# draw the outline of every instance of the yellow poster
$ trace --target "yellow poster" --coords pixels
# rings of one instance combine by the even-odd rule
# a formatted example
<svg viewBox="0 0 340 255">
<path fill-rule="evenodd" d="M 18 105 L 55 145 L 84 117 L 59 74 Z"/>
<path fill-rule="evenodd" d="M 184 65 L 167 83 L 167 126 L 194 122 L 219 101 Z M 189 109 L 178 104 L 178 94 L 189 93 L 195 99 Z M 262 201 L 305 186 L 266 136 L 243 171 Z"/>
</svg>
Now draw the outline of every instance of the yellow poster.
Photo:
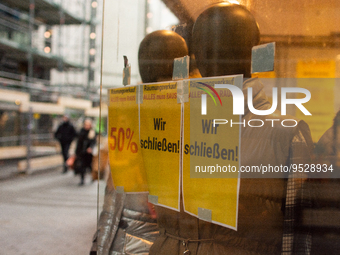
<svg viewBox="0 0 340 255">
<path fill-rule="evenodd" d="M 315 60 L 311 61 L 299 61 L 297 65 L 297 76 L 298 80 L 297 85 L 299 87 L 308 89 L 311 93 L 311 97 L 310 101 L 304 104 L 305 107 L 313 116 L 306 116 L 299 110 L 296 111 L 296 117 L 305 121 L 306 121 L 310 128 L 313 141 L 317 142 L 328 128 L 332 126 L 333 119 L 335 115 L 334 107 L 335 65 L 335 61 L 321 60 Z"/>
<path fill-rule="evenodd" d="M 183 194 L 185 211 L 190 214 L 194 215 L 201 219 L 221 225 L 233 229 L 237 229 L 238 201 L 239 184 L 240 140 L 240 115 L 233 115 L 233 98 L 231 92 L 225 88 L 216 88 L 216 84 L 225 84 L 234 85 L 241 89 L 242 87 L 242 76 L 229 76 L 225 77 L 202 79 L 194 79 L 190 80 L 190 97 L 189 102 L 184 104 L 184 134 L 183 179 Z"/>
<path fill-rule="evenodd" d="M 139 140 L 139 124 L 137 86 L 131 86 L 122 88 L 109 90 L 108 138 L 109 148 L 109 159 L 113 182 L 116 188 L 119 187 L 125 191 L 123 192 L 144 192 L 148 191 L 146 176 Z"/>
<path fill-rule="evenodd" d="M 140 108 L 140 144 L 143 155 L 149 190 L 149 202 L 179 211 L 179 188 L 180 170 L 179 166 L 180 162 L 180 150 L 181 104 L 177 102 L 177 82 L 166 83 L 144 84 L 142 90 Z"/>
</svg>

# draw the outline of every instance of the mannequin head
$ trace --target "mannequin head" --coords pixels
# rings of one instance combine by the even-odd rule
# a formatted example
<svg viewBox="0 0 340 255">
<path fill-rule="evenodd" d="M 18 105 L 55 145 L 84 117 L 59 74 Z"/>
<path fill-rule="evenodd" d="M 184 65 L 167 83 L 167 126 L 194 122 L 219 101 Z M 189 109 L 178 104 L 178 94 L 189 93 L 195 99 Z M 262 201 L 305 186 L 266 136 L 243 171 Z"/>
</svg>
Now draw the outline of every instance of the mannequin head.
<svg viewBox="0 0 340 255">
<path fill-rule="evenodd" d="M 174 58 L 184 57 L 184 56 L 188 55 L 188 49 L 185 40 L 181 36 L 176 33 L 172 31 L 163 30 L 159 30 L 149 34 L 144 38 L 140 44 L 139 49 L 138 55 L 139 65 L 139 70 L 143 83 L 165 81 L 172 80 L 173 68 L 173 64 Z"/>
<path fill-rule="evenodd" d="M 193 29 L 193 50 L 195 55 L 198 68 L 203 77 L 227 75 L 242 74 L 246 77 L 250 77 L 251 57 L 251 51 L 252 47 L 258 44 L 260 36 L 259 30 L 256 22 L 253 16 L 244 6 L 226 3 L 220 3 L 212 6 L 201 13 L 195 22 Z"/>
</svg>

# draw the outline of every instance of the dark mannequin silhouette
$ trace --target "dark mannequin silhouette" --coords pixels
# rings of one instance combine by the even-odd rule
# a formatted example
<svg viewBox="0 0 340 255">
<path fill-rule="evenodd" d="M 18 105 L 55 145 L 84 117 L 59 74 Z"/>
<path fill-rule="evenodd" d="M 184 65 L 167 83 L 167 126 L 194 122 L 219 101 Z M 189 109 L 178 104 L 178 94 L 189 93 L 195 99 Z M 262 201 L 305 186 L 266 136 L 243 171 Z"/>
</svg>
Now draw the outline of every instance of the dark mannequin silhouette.
<svg viewBox="0 0 340 255">
<path fill-rule="evenodd" d="M 213 6 L 204 11 L 197 19 L 193 28 L 193 38 L 192 42 L 193 46 L 193 50 L 196 57 L 197 66 L 202 76 L 205 77 L 240 74 L 244 74 L 244 77 L 250 77 L 251 55 L 251 51 L 252 47 L 258 44 L 260 36 L 259 30 L 256 21 L 250 12 L 244 6 L 233 4 L 221 3 Z"/>
<path fill-rule="evenodd" d="M 163 30 L 159 30 L 149 34 L 144 38 L 140 44 L 138 55 L 139 65 L 139 69 L 140 73 L 143 83 L 166 81 L 172 80 L 173 68 L 173 64 L 174 58 L 184 57 L 184 56 L 188 55 L 188 49 L 185 40 L 181 36 L 176 33 L 172 31 Z"/>
</svg>

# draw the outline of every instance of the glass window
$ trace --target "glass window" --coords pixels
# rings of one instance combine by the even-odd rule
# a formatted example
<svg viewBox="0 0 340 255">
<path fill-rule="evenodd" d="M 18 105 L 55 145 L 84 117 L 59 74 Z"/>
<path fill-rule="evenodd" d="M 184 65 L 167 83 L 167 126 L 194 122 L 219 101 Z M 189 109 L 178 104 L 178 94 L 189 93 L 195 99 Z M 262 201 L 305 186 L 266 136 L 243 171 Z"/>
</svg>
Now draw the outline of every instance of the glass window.
<svg viewBox="0 0 340 255">
<path fill-rule="evenodd" d="M 108 156 L 113 183 L 108 184 L 106 195 L 120 204 L 124 218 L 114 220 L 120 226 L 135 219 L 131 212 L 148 214 L 146 221 L 156 228 L 144 229 L 145 252 L 152 254 L 211 254 L 299 254 L 335 254 L 338 249 L 338 196 L 339 136 L 339 43 L 339 2 L 331 0 L 322 2 L 304 0 L 299 2 L 246 0 L 234 1 L 173 0 L 121 1 L 106 1 L 104 7 L 102 66 L 102 100 L 108 101 Z M 103 248 L 120 253 L 122 240 L 111 238 L 114 242 Z M 126 239 L 133 240 L 139 235 L 132 228 L 124 233 Z M 99 227 L 98 235 L 100 242 L 109 236 Z M 133 253 L 134 244 L 131 240 L 124 248 Z M 99 220 L 100 227 L 105 225 L 103 213 Z M 173 59 L 189 56 L 175 63 Z"/>
</svg>

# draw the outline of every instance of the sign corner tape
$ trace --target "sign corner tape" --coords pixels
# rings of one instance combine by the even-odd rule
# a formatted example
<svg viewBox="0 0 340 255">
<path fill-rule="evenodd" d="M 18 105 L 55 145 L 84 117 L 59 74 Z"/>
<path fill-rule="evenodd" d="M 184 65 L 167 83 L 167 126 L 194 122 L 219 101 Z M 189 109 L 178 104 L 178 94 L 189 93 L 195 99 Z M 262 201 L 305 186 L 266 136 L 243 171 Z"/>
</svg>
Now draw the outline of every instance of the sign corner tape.
<svg viewBox="0 0 340 255">
<path fill-rule="evenodd" d="M 117 186 L 116 188 L 116 192 L 119 193 L 124 193 L 124 187 L 122 186 Z"/>
<path fill-rule="evenodd" d="M 198 207 L 198 218 L 205 221 L 211 222 L 212 220 L 212 211 L 208 209 Z"/>
<path fill-rule="evenodd" d="M 158 204 L 158 196 L 152 195 L 148 195 L 148 201 L 153 204 Z"/>
</svg>

